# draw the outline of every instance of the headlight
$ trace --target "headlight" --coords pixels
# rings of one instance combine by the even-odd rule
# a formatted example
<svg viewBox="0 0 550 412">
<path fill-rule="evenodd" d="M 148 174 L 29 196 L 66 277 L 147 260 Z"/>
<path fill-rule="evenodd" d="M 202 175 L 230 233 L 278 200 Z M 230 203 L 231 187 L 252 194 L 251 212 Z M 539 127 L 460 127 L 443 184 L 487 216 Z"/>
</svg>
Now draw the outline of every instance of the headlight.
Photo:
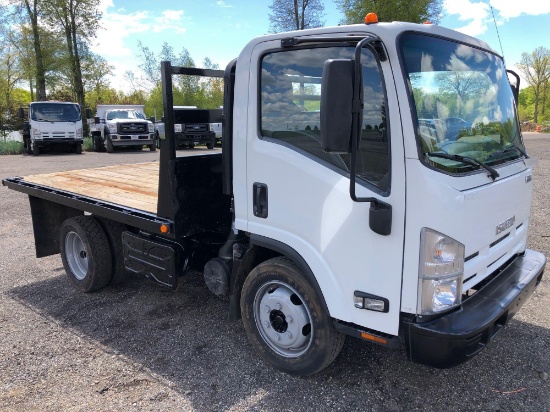
<svg viewBox="0 0 550 412">
<path fill-rule="evenodd" d="M 182 124 L 175 124 L 174 127 L 174 131 L 177 133 L 181 133 L 182 131 Z"/>
<path fill-rule="evenodd" d="M 111 133 L 116 133 L 117 131 L 117 125 L 112 123 L 108 125 L 109 131 Z"/>
<path fill-rule="evenodd" d="M 32 134 L 34 139 L 42 139 L 41 132 L 39 129 L 33 128 L 32 130 Z"/>
<path fill-rule="evenodd" d="M 449 237 L 427 228 L 423 228 L 421 232 L 421 240 L 419 274 L 418 299 L 417 311 L 419 315 L 432 315 L 453 308 L 461 303 L 462 287 L 464 267 L 464 245 Z"/>
<path fill-rule="evenodd" d="M 154 125 L 151 123 L 149 123 L 148 126 L 149 133 L 154 133 Z"/>
<path fill-rule="evenodd" d="M 82 128 L 78 128 L 76 131 L 76 138 L 78 139 L 82 139 L 82 133 L 83 129 Z"/>
</svg>

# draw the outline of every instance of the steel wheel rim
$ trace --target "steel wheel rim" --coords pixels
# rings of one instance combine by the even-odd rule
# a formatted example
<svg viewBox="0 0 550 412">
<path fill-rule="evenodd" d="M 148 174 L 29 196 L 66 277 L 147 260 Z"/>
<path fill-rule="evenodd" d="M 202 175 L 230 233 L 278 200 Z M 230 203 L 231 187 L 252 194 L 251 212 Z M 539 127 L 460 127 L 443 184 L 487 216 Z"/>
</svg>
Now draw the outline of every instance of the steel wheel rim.
<svg viewBox="0 0 550 412">
<path fill-rule="evenodd" d="M 72 231 L 65 236 L 65 254 L 68 265 L 75 278 L 80 281 L 86 277 L 88 269 L 88 253 L 83 241 L 77 233 Z"/>
<path fill-rule="evenodd" d="M 262 338 L 267 345 L 278 354 L 287 358 L 295 358 L 304 354 L 309 348 L 313 339 L 313 322 L 309 311 L 302 297 L 296 290 L 286 283 L 278 281 L 272 281 L 263 285 L 255 295 L 253 309 L 256 326 Z"/>
</svg>

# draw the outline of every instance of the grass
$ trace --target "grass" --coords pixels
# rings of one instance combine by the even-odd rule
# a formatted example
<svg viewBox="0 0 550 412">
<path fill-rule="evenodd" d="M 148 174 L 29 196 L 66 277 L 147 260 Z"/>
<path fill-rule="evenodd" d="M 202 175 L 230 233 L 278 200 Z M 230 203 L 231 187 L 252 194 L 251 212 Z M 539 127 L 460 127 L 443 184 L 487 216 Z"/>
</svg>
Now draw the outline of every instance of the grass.
<svg viewBox="0 0 550 412">
<path fill-rule="evenodd" d="M 14 141 L 0 141 L 0 155 L 11 155 L 22 154 L 24 150 L 23 144 L 22 142 Z"/>
<path fill-rule="evenodd" d="M 84 137 L 82 146 L 82 150 L 85 151 L 89 152 L 93 151 L 93 145 L 92 138 L 90 137 Z"/>
<path fill-rule="evenodd" d="M 15 155 L 24 153 L 24 148 L 22 142 L 14 141 L 0 141 L 0 155 Z M 82 150 L 85 151 L 93 151 L 93 146 L 91 137 L 86 137 L 83 139 Z"/>
</svg>

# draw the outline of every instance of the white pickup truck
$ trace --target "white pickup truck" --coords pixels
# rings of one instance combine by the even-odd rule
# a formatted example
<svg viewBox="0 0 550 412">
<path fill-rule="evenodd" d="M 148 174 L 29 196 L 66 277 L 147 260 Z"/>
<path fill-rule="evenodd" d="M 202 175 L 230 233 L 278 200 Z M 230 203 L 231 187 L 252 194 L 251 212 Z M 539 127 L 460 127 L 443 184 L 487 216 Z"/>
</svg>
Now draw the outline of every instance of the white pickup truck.
<svg viewBox="0 0 550 412">
<path fill-rule="evenodd" d="M 38 102 L 31 102 L 27 108 L 20 107 L 19 112 L 19 116 L 23 121 L 23 141 L 27 154 L 39 155 L 42 149 L 49 147 L 64 147 L 76 152 L 79 155 L 82 151 L 82 144 L 83 134 L 81 112 L 80 107 L 77 103 L 50 101 L 42 101 Z"/>
<path fill-rule="evenodd" d="M 133 147 L 140 150 L 147 145 L 152 152 L 156 150 L 154 123 L 146 118 L 143 105 L 97 105 L 96 112 L 96 116 L 92 117 L 92 112 L 88 109 L 87 116 L 90 120 L 90 134 L 93 140 L 93 145 L 94 151 L 99 152 L 105 150 L 109 153 L 113 152 L 115 147 Z"/>
</svg>

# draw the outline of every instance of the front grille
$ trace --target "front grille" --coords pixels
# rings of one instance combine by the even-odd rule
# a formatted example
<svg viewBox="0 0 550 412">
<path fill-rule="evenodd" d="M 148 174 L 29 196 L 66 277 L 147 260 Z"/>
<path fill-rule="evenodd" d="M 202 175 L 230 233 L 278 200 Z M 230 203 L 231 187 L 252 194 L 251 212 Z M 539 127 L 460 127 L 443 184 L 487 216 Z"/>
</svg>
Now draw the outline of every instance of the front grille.
<svg viewBox="0 0 550 412">
<path fill-rule="evenodd" d="M 145 133 L 147 129 L 147 124 L 143 123 L 119 123 L 119 133 L 124 134 L 136 134 Z"/>
<path fill-rule="evenodd" d="M 44 139 L 62 139 L 67 138 L 74 139 L 75 137 L 75 132 L 69 132 L 56 131 L 52 132 L 42 132 L 41 134 Z"/>
<path fill-rule="evenodd" d="M 185 127 L 185 132 L 188 133 L 197 133 L 206 132 L 207 130 L 207 125 L 205 124 L 186 124 Z"/>
</svg>

